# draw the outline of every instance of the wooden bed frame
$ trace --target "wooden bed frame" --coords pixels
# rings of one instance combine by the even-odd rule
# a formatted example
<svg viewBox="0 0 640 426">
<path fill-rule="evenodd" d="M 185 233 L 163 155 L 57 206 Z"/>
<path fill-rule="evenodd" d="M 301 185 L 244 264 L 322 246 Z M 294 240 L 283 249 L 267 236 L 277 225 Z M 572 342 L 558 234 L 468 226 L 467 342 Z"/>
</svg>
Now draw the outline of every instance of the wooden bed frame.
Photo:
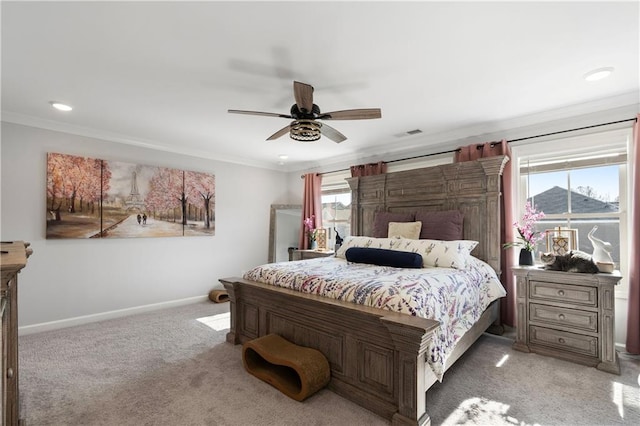
<svg viewBox="0 0 640 426">
<path fill-rule="evenodd" d="M 338 394 L 390 420 L 393 424 L 430 425 L 426 404 L 426 392 L 437 380 L 426 360 L 426 349 L 439 323 L 431 320 L 358 305 L 237 278 L 220 279 L 230 296 L 231 327 L 226 340 L 231 343 L 239 344 L 270 333 L 275 333 L 296 344 L 317 349 L 325 355 L 331 365 L 331 380 L 328 387 Z M 375 211 L 408 212 L 420 210 L 460 210 L 464 215 L 464 238 L 480 242 L 472 254 L 490 264 L 500 276 L 500 178 L 508 157 L 498 156 L 471 161 L 379 175 L 347 179 L 352 190 L 352 235 L 372 235 Z M 485 312 L 480 319 L 459 341 L 447 362 L 447 369 L 466 351 L 486 329 L 499 320 L 499 304 L 496 300 Z"/>
</svg>

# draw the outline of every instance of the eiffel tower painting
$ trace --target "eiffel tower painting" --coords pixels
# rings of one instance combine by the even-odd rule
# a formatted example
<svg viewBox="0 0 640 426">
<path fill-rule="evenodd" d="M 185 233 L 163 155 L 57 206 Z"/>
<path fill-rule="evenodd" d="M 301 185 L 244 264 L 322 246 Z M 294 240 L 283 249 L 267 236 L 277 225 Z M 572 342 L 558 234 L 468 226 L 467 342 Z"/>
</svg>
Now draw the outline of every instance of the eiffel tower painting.
<svg viewBox="0 0 640 426">
<path fill-rule="evenodd" d="M 55 153 L 47 153 L 47 186 L 46 190 L 47 238 L 110 238 L 195 236 L 215 234 L 215 175 L 202 172 L 108 160 L 95 159 Z M 85 186 L 82 194 L 70 191 L 81 184 Z M 76 206 L 76 211 L 67 211 L 68 206 Z"/>
<path fill-rule="evenodd" d="M 137 210 L 142 211 L 145 207 L 144 200 L 140 194 L 138 190 L 137 181 L 137 175 L 136 170 L 132 172 L 131 186 L 131 190 L 130 194 L 125 201 L 125 204 L 128 210 Z"/>
</svg>

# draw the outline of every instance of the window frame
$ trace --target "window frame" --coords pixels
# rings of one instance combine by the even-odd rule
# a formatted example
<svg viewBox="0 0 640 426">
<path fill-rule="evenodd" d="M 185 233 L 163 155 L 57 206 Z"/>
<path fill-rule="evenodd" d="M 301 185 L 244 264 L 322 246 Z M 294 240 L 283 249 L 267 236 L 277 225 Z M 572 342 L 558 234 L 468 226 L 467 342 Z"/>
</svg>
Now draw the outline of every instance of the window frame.
<svg viewBox="0 0 640 426">
<path fill-rule="evenodd" d="M 321 197 L 337 194 L 343 194 L 347 193 L 352 194 L 351 188 L 345 179 L 351 176 L 349 171 L 340 171 L 338 172 L 328 173 L 323 176 L 321 187 Z M 328 233 L 329 239 L 333 241 L 335 237 L 332 229 L 336 227 L 334 222 L 334 226 L 330 227 Z M 349 236 L 351 233 L 351 221 L 348 222 Z M 322 221 L 322 226 L 325 226 L 324 217 Z M 345 235 L 341 235 L 342 239 L 346 237 Z"/>
</svg>

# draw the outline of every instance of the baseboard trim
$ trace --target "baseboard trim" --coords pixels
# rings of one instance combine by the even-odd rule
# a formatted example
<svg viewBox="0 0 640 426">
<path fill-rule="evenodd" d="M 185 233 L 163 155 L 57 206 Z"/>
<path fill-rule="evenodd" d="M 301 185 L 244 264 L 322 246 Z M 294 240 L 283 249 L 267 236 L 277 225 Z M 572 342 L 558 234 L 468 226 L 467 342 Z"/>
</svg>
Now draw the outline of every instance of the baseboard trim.
<svg viewBox="0 0 640 426">
<path fill-rule="evenodd" d="M 165 308 L 181 306 L 198 302 L 208 300 L 208 295 L 204 295 L 158 303 L 105 312 L 42 323 L 24 326 L 18 328 L 18 332 L 19 336 L 32 334 L 47 331 L 65 328 L 73 326 L 91 323 L 104 320 L 117 318 L 156 310 Z"/>
</svg>

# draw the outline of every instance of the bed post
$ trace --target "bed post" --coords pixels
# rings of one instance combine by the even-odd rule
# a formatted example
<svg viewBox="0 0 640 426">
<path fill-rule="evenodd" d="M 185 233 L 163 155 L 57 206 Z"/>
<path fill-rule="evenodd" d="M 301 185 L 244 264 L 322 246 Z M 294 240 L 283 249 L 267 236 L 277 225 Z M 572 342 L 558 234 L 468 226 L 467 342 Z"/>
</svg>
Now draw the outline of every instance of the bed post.
<svg viewBox="0 0 640 426">
<path fill-rule="evenodd" d="M 230 343 L 235 345 L 240 343 L 239 336 L 236 329 L 237 325 L 236 310 L 237 310 L 236 299 L 236 287 L 239 286 L 237 283 L 232 282 L 225 279 L 220 279 L 221 282 L 228 293 L 229 297 L 230 308 L 230 327 L 229 331 L 226 336 L 226 341 Z"/>
<path fill-rule="evenodd" d="M 484 158 L 476 160 L 482 167 L 486 176 L 486 204 L 487 212 L 486 216 L 487 226 L 486 238 L 483 242 L 485 245 L 485 262 L 492 266 L 500 278 L 502 268 L 501 261 L 501 254 L 502 248 L 501 243 L 501 200 L 502 196 L 501 189 L 501 178 L 505 166 L 510 159 L 506 156 L 497 156 Z"/>
<path fill-rule="evenodd" d="M 397 397 L 398 411 L 392 416 L 392 425 L 412 425 L 427 426 L 431 424 L 430 418 L 426 411 L 426 397 L 427 385 L 425 381 L 425 369 L 428 368 L 426 361 L 426 351 L 433 335 L 432 331 L 427 332 L 423 329 L 409 328 L 404 324 L 384 317 L 380 319 L 388 329 L 397 353 L 397 370 L 398 390 Z"/>
<path fill-rule="evenodd" d="M 359 177 L 345 178 L 351 190 L 351 224 L 350 231 L 351 235 L 359 235 L 360 211 L 360 197 L 358 196 L 359 184 Z"/>
<path fill-rule="evenodd" d="M 486 175 L 487 210 L 493 214 L 487 214 L 487 226 L 486 257 L 485 261 L 494 268 L 498 277 L 501 277 L 503 265 L 501 263 L 502 239 L 501 226 L 502 214 L 501 210 L 502 198 L 502 176 L 505 166 L 509 161 L 509 157 L 505 156 L 496 156 L 492 157 L 482 158 L 477 160 L 481 165 Z M 501 335 L 505 332 L 500 315 L 500 300 L 496 301 L 498 308 L 497 318 L 494 322 L 487 330 L 490 334 Z"/>
</svg>

